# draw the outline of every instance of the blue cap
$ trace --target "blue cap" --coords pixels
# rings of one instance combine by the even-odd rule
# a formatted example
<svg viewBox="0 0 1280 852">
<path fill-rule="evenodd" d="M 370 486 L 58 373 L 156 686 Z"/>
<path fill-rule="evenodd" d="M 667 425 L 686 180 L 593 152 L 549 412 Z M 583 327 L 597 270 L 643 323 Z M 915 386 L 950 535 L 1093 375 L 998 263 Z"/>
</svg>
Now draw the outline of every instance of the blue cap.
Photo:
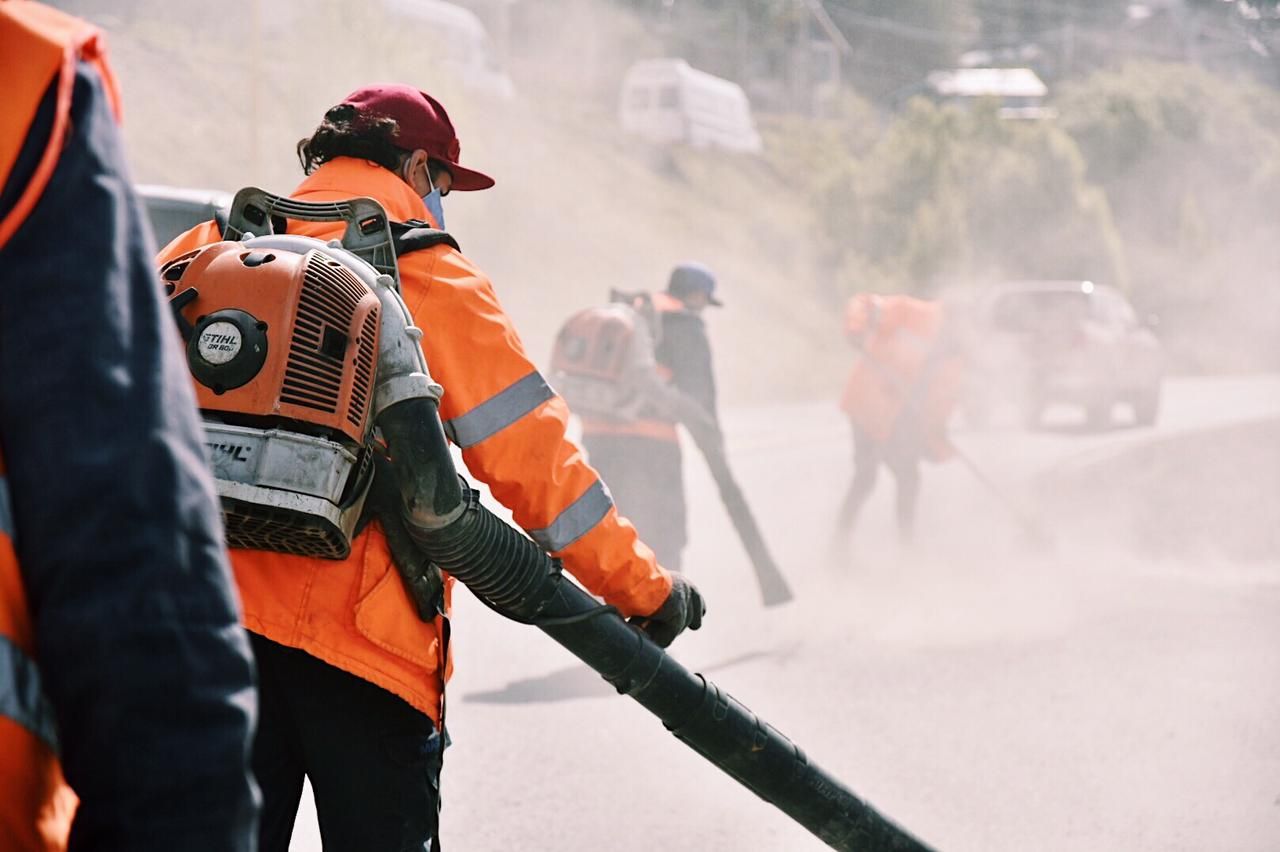
<svg viewBox="0 0 1280 852">
<path fill-rule="evenodd" d="M 672 271 L 667 288 L 667 292 L 677 297 L 697 292 L 705 293 L 708 298 L 708 304 L 715 306 L 723 306 L 721 302 L 715 297 L 716 281 L 714 274 L 704 265 L 694 262 L 685 262 L 676 266 Z"/>
</svg>

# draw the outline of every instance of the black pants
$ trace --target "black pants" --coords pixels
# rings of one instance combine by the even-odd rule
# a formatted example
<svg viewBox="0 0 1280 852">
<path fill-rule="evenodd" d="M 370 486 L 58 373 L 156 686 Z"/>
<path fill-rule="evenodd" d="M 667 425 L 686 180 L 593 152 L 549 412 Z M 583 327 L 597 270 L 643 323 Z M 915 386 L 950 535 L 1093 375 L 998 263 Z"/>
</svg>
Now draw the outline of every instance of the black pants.
<svg viewBox="0 0 1280 852">
<path fill-rule="evenodd" d="M 430 718 L 391 693 L 302 652 L 251 634 L 259 675 L 260 715 L 251 763 L 263 796 L 259 852 L 287 852 L 306 775 L 311 783 L 325 852 L 436 852 L 442 740 Z"/>
<path fill-rule="evenodd" d="M 681 571 L 682 552 L 687 543 L 687 527 L 681 451 L 678 442 L 633 435 L 585 434 L 582 441 L 590 462 L 609 488 L 619 512 L 635 526 L 641 539 L 653 549 L 660 565 L 672 571 Z"/>
<path fill-rule="evenodd" d="M 860 428 L 853 425 L 853 446 L 854 468 L 853 478 L 840 511 L 837 526 L 837 535 L 846 534 L 853 529 L 862 506 L 874 490 L 879 466 L 883 464 L 890 469 L 896 481 L 896 515 L 899 535 L 905 542 L 913 537 L 916 505 L 920 488 L 920 464 L 922 454 L 918 443 L 903 434 L 896 434 L 887 442 L 876 441 Z"/>
</svg>

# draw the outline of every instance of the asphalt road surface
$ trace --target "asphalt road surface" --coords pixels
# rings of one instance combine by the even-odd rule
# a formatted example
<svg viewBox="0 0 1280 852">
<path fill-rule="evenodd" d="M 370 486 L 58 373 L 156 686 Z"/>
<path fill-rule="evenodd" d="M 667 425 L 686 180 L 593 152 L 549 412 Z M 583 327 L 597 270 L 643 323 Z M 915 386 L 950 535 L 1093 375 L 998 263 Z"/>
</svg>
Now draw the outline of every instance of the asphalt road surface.
<svg viewBox="0 0 1280 852">
<path fill-rule="evenodd" d="M 959 461 L 926 468 L 915 544 L 901 546 L 893 528 L 892 481 L 883 476 L 843 557 L 831 558 L 833 516 L 851 470 L 847 427 L 832 403 L 726 411 L 729 458 L 798 599 L 774 610 L 761 607 L 749 566 L 699 458 L 686 457 L 693 540 L 684 562 L 710 604 L 703 630 L 677 639 L 673 655 L 729 691 L 862 797 L 940 850 L 1197 850 L 1280 850 L 1280 548 L 1275 535 L 1280 499 L 1280 379 L 1273 377 L 1170 380 L 1158 426 L 1086 433 L 1069 411 L 1052 412 L 1046 429 L 1032 434 L 1000 423 L 981 433 L 958 427 L 954 440 L 988 480 L 987 486 Z M 461 590 L 455 597 L 456 674 L 450 686 L 452 746 L 445 763 L 443 837 L 447 850 L 714 850 L 787 852 L 827 847 L 669 735 L 644 709 L 620 696 L 539 631 L 504 621 Z M 321 849 L 308 796 L 295 833 L 295 850 Z"/>
</svg>

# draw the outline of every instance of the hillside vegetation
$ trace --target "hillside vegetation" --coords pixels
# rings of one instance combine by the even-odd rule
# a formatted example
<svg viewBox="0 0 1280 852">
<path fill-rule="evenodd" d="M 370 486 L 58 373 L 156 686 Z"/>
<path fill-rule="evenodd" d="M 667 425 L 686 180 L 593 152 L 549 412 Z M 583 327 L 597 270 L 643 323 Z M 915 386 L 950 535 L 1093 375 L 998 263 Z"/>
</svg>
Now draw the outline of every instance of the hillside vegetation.
<svg viewBox="0 0 1280 852">
<path fill-rule="evenodd" d="M 858 288 L 931 293 L 948 284 L 978 286 L 994 277 L 1091 277 L 1125 286 L 1143 311 L 1159 312 L 1182 369 L 1277 367 L 1280 355 L 1269 317 L 1280 316 L 1279 252 L 1272 212 L 1280 178 L 1280 101 L 1274 91 L 1186 66 L 1147 63 L 1079 78 L 1057 90 L 1057 121 L 1009 124 L 985 108 L 963 113 L 918 100 L 890 113 L 849 92 L 834 118 L 760 117 L 767 148 L 763 156 L 650 146 L 622 135 L 611 99 L 623 67 L 655 46 L 635 15 L 607 3 L 578 1 L 536 20 L 514 101 L 490 100 L 461 90 L 431 61 L 430 38 L 376 12 L 377 5 L 336 2 L 240 4 L 237 16 L 201 5 L 152 0 L 63 2 L 105 26 L 125 93 L 127 141 L 135 176 L 142 181 L 232 190 L 247 183 L 287 191 L 301 178 L 293 147 L 347 91 L 368 81 L 395 80 L 420 84 L 446 102 L 462 139 L 463 161 L 496 176 L 492 192 L 453 195 L 445 202 L 450 229 L 495 283 L 535 359 L 544 364 L 555 329 L 569 312 L 602 299 L 610 288 L 660 287 L 674 262 L 694 257 L 718 270 L 727 307 L 709 317 L 728 400 L 835 396 L 849 360 L 836 323 L 841 300 Z"/>
</svg>

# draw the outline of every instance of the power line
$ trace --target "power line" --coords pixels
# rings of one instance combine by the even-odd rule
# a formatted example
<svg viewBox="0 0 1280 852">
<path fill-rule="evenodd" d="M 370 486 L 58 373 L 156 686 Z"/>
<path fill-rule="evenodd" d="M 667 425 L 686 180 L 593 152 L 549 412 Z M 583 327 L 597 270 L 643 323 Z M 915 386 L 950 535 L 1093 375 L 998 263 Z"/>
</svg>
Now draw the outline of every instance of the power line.
<svg viewBox="0 0 1280 852">
<path fill-rule="evenodd" d="M 953 44 L 960 34 L 953 30 L 941 30 L 902 23 L 892 19 L 867 14 L 843 7 L 832 10 L 832 16 L 858 22 L 865 28 L 892 35 L 905 39 L 941 44 Z"/>
</svg>

